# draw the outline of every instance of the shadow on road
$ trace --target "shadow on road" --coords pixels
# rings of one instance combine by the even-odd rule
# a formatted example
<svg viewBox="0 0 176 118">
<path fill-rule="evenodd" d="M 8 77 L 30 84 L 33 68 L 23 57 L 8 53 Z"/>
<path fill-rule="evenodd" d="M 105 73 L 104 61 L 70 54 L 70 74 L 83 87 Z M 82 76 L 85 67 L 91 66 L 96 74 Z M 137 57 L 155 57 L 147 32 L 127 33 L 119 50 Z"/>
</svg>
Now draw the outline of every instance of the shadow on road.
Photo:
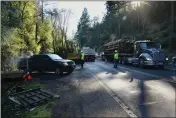
<svg viewBox="0 0 176 118">
<path fill-rule="evenodd" d="M 175 76 L 175 74 L 173 72 L 169 71 L 170 72 L 163 70 L 165 69 L 152 68 L 148 68 L 142 69 L 134 67 L 127 66 L 123 66 L 130 69 L 138 70 L 136 71 L 131 71 L 127 69 L 119 68 L 118 67 L 116 72 L 112 71 L 114 70 L 112 66 L 112 68 L 109 67 L 113 65 L 108 64 L 107 67 L 103 62 L 101 63 L 95 64 L 99 67 L 96 67 L 97 71 L 94 69 L 97 72 L 93 72 L 96 74 L 100 74 L 102 73 L 109 74 L 110 73 L 118 76 L 113 76 L 109 75 L 107 79 L 112 80 L 113 78 L 115 79 L 119 79 L 127 81 L 129 81 L 130 84 L 137 83 L 138 83 L 138 90 L 141 92 L 136 96 L 139 96 L 135 99 L 138 99 L 137 104 L 139 111 L 140 117 L 148 117 L 152 115 L 153 111 L 151 112 L 151 105 L 146 104 L 147 102 L 148 104 L 150 100 L 153 101 L 153 99 L 156 99 L 153 94 L 155 94 L 150 90 L 154 89 L 149 85 L 148 87 L 145 83 L 146 83 L 151 80 L 159 80 L 155 82 L 158 83 L 157 86 L 162 85 L 162 87 L 171 87 L 176 88 L 176 83 L 171 82 L 167 81 L 164 81 L 163 78 L 152 76 L 152 73 L 162 74 L 159 76 L 163 76 L 169 80 L 171 76 Z M 120 76 L 123 75 L 126 74 L 129 76 Z M 102 75 L 101 79 L 102 77 L 104 80 L 103 74 Z M 143 73 L 147 73 L 148 74 L 143 74 Z M 175 94 L 176 96 L 176 93 L 172 93 Z M 163 75 L 166 74 L 165 76 Z M 162 114 L 157 114 L 160 115 Z M 93 70 L 92 68 L 91 70 Z M 119 73 L 119 77 L 118 75 Z M 154 84 L 153 86 L 155 86 Z M 127 85 L 126 87 L 128 87 Z M 157 115 L 156 113 L 155 115 Z M 138 72 L 139 71 L 141 72 Z M 121 72 L 123 73 L 120 73 Z"/>
<path fill-rule="evenodd" d="M 103 67 L 107 65 L 106 64 L 104 65 L 98 64 L 96 65 L 101 66 L 101 70 L 102 68 L 104 72 L 105 70 L 106 74 L 118 74 L 120 72 L 121 73 L 125 73 L 127 72 L 123 69 L 120 69 L 117 65 L 117 68 L 113 68 L 113 65 L 112 68 L 108 67 L 108 69 L 105 67 Z M 119 71 L 116 71 L 117 70 Z"/>
<path fill-rule="evenodd" d="M 69 76 L 67 75 L 69 74 L 65 73 L 61 76 L 57 74 L 53 73 L 45 72 L 41 72 L 43 73 L 33 73 L 30 75 L 34 78 L 40 78 L 40 80 L 52 80 L 61 79 L 62 77 Z"/>
<path fill-rule="evenodd" d="M 145 89 L 144 80 L 140 80 L 139 85 L 140 92 L 139 99 L 139 107 L 141 115 L 141 117 L 148 117 L 148 115 L 147 106 L 143 104 L 146 102 L 146 95 L 145 97 L 146 93 L 145 95 Z"/>
<path fill-rule="evenodd" d="M 87 69 L 83 69 L 83 70 L 78 72 L 79 74 L 73 73 L 71 76 L 65 78 L 73 79 L 78 81 L 76 88 L 66 92 L 61 96 L 59 104 L 58 104 L 53 108 L 52 115 L 53 118 L 64 117 L 66 113 L 67 117 L 118 117 L 128 117 L 128 115 L 120 108 L 112 97 L 106 92 L 92 75 Z M 117 112 L 111 113 L 114 111 L 119 111 Z"/>
</svg>

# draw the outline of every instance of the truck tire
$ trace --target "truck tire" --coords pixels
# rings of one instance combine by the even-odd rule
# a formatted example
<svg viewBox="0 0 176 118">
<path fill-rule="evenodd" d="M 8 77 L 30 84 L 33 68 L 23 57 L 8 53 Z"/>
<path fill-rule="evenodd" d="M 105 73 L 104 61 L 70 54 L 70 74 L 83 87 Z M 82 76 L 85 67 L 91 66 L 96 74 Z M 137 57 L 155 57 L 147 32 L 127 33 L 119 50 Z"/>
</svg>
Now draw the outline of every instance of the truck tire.
<svg viewBox="0 0 176 118">
<path fill-rule="evenodd" d="M 140 68 L 144 68 L 145 67 L 144 62 L 145 61 L 141 58 L 139 61 L 139 66 Z"/>
</svg>

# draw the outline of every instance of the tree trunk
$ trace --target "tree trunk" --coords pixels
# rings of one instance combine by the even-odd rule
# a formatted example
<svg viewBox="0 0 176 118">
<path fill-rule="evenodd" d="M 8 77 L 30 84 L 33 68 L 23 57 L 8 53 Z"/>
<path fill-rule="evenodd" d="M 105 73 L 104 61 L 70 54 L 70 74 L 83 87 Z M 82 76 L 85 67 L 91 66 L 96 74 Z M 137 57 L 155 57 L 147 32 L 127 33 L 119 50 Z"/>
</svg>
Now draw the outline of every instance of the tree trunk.
<svg viewBox="0 0 176 118">
<path fill-rule="evenodd" d="M 54 53 L 56 53 L 55 46 L 55 40 L 53 38 L 53 47 Z"/>
<path fill-rule="evenodd" d="M 42 3 L 42 15 L 41 13 L 42 17 L 42 24 L 43 22 L 43 0 L 41 1 Z"/>
<path fill-rule="evenodd" d="M 119 33 L 118 31 L 119 38 L 121 38 L 121 32 L 120 19 L 120 15 L 119 10 L 120 8 L 118 6 L 118 29 Z"/>
<path fill-rule="evenodd" d="M 137 10 L 138 8 L 137 12 L 138 24 L 138 30 L 140 33 L 140 10 L 137 2 Z"/>
<path fill-rule="evenodd" d="M 38 29 L 38 23 L 36 23 L 36 27 L 35 36 L 36 42 L 38 39 L 37 40 Z"/>
<path fill-rule="evenodd" d="M 119 38 L 121 38 L 121 33 L 120 28 L 121 30 L 120 23 L 120 17 L 118 18 L 118 22 L 119 26 L 118 24 L 119 34 Z"/>
</svg>

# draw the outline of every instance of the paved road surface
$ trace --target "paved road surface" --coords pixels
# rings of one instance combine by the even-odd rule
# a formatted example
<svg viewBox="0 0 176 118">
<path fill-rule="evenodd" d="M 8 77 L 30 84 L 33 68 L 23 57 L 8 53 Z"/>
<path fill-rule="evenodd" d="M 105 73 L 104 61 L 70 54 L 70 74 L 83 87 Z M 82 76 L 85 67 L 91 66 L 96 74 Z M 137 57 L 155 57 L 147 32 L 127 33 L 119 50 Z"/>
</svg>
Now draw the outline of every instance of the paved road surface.
<svg viewBox="0 0 176 118">
<path fill-rule="evenodd" d="M 94 64 L 92 63 L 88 63 L 86 64 L 88 68 L 98 79 L 104 83 L 126 104 L 137 116 L 166 117 L 175 117 L 176 112 L 175 107 L 176 100 L 175 95 L 175 90 L 176 84 L 169 82 L 172 76 L 173 78 L 174 76 L 174 72 L 166 70 L 152 69 L 140 69 L 135 67 L 129 66 L 119 65 L 119 69 L 114 69 L 112 64 L 106 64 L 103 62 L 95 62 Z"/>
<path fill-rule="evenodd" d="M 49 84 L 51 89 L 56 93 L 61 94 L 60 102 L 53 108 L 53 112 L 52 117 L 67 116 L 72 116 L 103 117 L 131 117 L 135 116 L 142 117 L 176 117 L 176 111 L 175 107 L 176 101 L 175 102 L 176 96 L 175 90 L 176 88 L 176 83 L 170 82 L 174 76 L 174 72 L 166 70 L 152 69 L 140 69 L 135 67 L 120 65 L 118 69 L 114 69 L 112 64 L 106 64 L 101 61 L 97 61 L 93 62 L 86 62 L 83 70 L 78 66 L 74 72 L 70 76 L 65 76 L 59 79 L 58 78 L 54 79 L 50 76 L 42 76 L 41 79 L 41 84 L 43 80 L 42 77 L 49 79 L 45 83 Z"/>
</svg>

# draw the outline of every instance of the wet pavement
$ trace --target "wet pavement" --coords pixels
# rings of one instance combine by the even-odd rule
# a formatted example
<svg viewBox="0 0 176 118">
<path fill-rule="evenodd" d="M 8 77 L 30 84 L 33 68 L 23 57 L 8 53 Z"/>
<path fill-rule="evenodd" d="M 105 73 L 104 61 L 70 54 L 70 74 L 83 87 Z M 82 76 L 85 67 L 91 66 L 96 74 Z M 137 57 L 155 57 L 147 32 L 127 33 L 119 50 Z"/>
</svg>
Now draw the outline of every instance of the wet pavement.
<svg viewBox="0 0 176 118">
<path fill-rule="evenodd" d="M 99 61 L 93 64 L 87 63 L 87 67 L 88 66 L 90 71 L 95 75 L 109 87 L 136 115 L 142 117 L 175 117 L 176 115 L 175 108 L 176 100 L 175 96 L 176 84 L 171 79 L 171 77 L 174 77 L 174 73 L 170 71 L 166 70 L 155 69 L 155 68 L 142 69 L 135 67 L 124 65 L 119 65 L 118 69 L 111 68 L 114 66 L 111 64 L 106 64 L 103 62 Z"/>
<path fill-rule="evenodd" d="M 135 116 L 142 117 L 176 117 L 176 106 L 175 108 L 176 100 L 176 82 L 172 81 L 175 76 L 173 71 L 164 70 L 152 68 L 142 69 L 136 67 L 124 65 L 118 65 L 117 69 L 113 68 L 113 64 L 109 63 L 106 64 L 105 62 L 96 60 L 95 62 L 86 62 L 82 70 L 79 65 L 76 68 L 70 75 L 65 75 L 61 77 L 52 73 L 33 73 L 32 76 L 35 81 L 39 81 L 41 85 L 44 85 L 47 90 L 55 94 L 60 95 L 60 99 L 54 106 L 52 109 L 52 116 L 50 116 L 54 118 L 63 117 L 131 117 Z"/>
<path fill-rule="evenodd" d="M 136 67 L 120 65 L 117 69 L 114 69 L 112 64 L 106 64 L 101 61 L 96 61 L 94 62 L 86 62 L 82 70 L 78 65 L 74 72 L 71 75 L 62 77 L 56 81 L 59 82 L 64 81 L 67 85 L 66 89 L 61 93 L 60 92 L 61 97 L 60 102 L 53 109 L 53 117 L 67 116 L 84 117 L 132 117 L 133 115 L 141 117 L 176 117 L 176 108 L 175 110 L 176 99 L 175 95 L 176 83 L 172 82 L 170 77 L 173 76 L 171 72 L 167 70 L 153 69 L 141 69 Z"/>
</svg>

